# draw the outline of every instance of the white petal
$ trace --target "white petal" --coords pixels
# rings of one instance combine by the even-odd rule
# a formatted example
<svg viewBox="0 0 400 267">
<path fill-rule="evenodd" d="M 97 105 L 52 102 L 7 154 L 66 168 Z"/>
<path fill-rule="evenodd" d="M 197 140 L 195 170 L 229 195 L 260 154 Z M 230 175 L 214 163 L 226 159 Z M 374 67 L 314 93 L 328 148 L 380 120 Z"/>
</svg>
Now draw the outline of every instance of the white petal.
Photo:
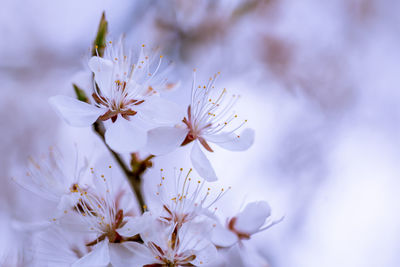
<svg viewBox="0 0 400 267">
<path fill-rule="evenodd" d="M 212 181 L 216 181 L 217 177 L 212 166 L 210 162 L 202 151 L 197 141 L 195 141 L 192 148 L 191 155 L 191 161 L 193 165 L 193 166 L 201 177 L 210 182 Z"/>
<path fill-rule="evenodd" d="M 103 115 L 106 111 L 106 110 L 99 108 L 82 101 L 76 99 L 71 97 L 63 96 L 55 96 L 49 98 L 49 102 L 58 114 L 61 117 L 69 124 L 76 127 L 84 127 L 89 126 L 95 122 L 99 116 Z"/>
<path fill-rule="evenodd" d="M 106 131 L 105 136 L 106 143 L 115 151 L 120 153 L 131 152 L 135 152 L 140 149 L 143 148 L 146 143 L 147 139 L 147 134 L 145 130 L 136 126 L 134 121 L 129 121 L 119 116 L 115 123 L 111 123 Z"/>
<path fill-rule="evenodd" d="M 144 243 L 144 244 L 148 244 L 149 242 L 153 242 L 163 249 L 164 250 L 168 249 L 167 248 L 167 244 L 166 239 L 167 241 L 168 237 L 172 231 L 174 225 L 166 225 L 160 221 L 157 217 L 153 215 L 153 216 L 149 217 L 153 219 L 149 221 L 149 227 L 144 231 L 140 234 L 141 237 Z"/>
<path fill-rule="evenodd" d="M 59 204 L 57 205 L 57 209 L 63 212 L 72 208 L 75 204 L 74 200 L 69 194 L 65 194 L 61 196 Z"/>
<path fill-rule="evenodd" d="M 63 194 L 65 195 L 62 195 L 59 202 L 57 206 L 57 210 L 55 214 L 55 218 L 58 218 L 56 219 L 63 217 L 73 206 L 74 208 L 75 203 L 74 199 L 71 195 L 67 194 Z"/>
<path fill-rule="evenodd" d="M 187 251 L 191 251 L 196 257 L 191 263 L 196 266 L 200 266 L 211 263 L 213 261 L 217 258 L 217 249 L 210 241 L 211 234 L 213 226 L 215 222 L 211 220 L 205 220 L 207 221 L 195 222 L 188 222 L 184 224 L 179 230 L 178 235 L 180 242 L 180 247 L 185 249 Z"/>
<path fill-rule="evenodd" d="M 246 267 L 269 267 L 268 261 L 257 251 L 255 247 L 251 246 L 251 243 L 249 243 L 237 250 L 240 256 L 242 261 L 246 263 Z"/>
<path fill-rule="evenodd" d="M 25 222 L 14 220 L 11 223 L 13 229 L 17 230 L 18 231 L 30 232 L 31 233 L 35 231 L 41 231 L 46 229 L 52 225 L 53 224 L 49 221 L 33 222 Z"/>
<path fill-rule="evenodd" d="M 113 68 L 114 65 L 113 62 L 100 57 L 95 56 L 90 59 L 88 64 L 90 69 L 92 70 L 95 75 L 95 80 L 101 91 L 104 96 L 109 97 L 110 97 L 112 88 Z"/>
<path fill-rule="evenodd" d="M 207 245 L 207 246 L 200 250 L 195 252 L 196 257 L 193 261 L 189 262 L 196 266 L 201 266 L 212 263 L 213 261 L 217 259 L 218 253 L 216 247 L 212 244 L 211 243 Z"/>
<path fill-rule="evenodd" d="M 150 220 L 152 219 L 148 213 L 146 213 L 141 216 L 134 217 L 129 219 L 125 225 L 121 228 L 116 231 L 122 236 L 127 237 L 131 237 L 144 231 L 149 227 Z"/>
<path fill-rule="evenodd" d="M 224 266 L 246 267 L 247 267 L 246 263 L 243 261 L 242 252 L 241 254 L 242 249 L 242 245 L 240 248 L 239 245 L 240 244 L 237 244 L 232 247 L 231 247 L 227 250 L 222 251 L 222 252 L 224 255 L 225 260 L 225 264 Z"/>
<path fill-rule="evenodd" d="M 238 238 L 236 234 L 221 225 L 221 224 L 217 224 L 214 228 L 212 232 L 212 242 L 216 245 L 222 247 L 229 247 L 236 243 L 238 240 Z"/>
<path fill-rule="evenodd" d="M 131 251 L 133 260 L 133 264 L 128 266 L 134 266 L 134 267 L 138 266 L 142 267 L 144 265 L 148 264 L 161 263 L 156 259 L 154 254 L 153 254 L 149 248 L 144 245 L 140 244 L 136 242 L 126 242 L 125 244 L 125 248 L 129 249 Z"/>
<path fill-rule="evenodd" d="M 121 243 L 111 243 L 109 244 L 110 262 L 111 263 L 113 267 L 134 266 L 143 266 L 138 264 L 137 264 L 131 249 L 128 244 L 133 242 L 125 242 Z"/>
<path fill-rule="evenodd" d="M 107 238 L 106 239 L 97 244 L 92 251 L 81 258 L 73 264 L 71 265 L 72 267 L 87 266 L 93 267 L 96 266 L 106 266 L 109 264 L 110 260 L 109 249 L 108 244 L 109 242 Z"/>
<path fill-rule="evenodd" d="M 222 133 L 217 135 L 209 136 L 205 136 L 204 138 L 208 141 L 216 144 L 222 147 L 223 148 L 233 151 L 243 151 L 248 149 L 254 142 L 254 130 L 249 128 L 245 128 L 240 135 L 238 135 L 234 133 Z"/>
<path fill-rule="evenodd" d="M 237 220 L 235 225 L 235 229 L 241 232 L 246 233 L 251 235 L 255 233 L 262 227 L 266 220 L 271 214 L 271 210 L 269 204 L 263 200 L 258 202 L 253 202 L 246 205 L 245 209 L 236 216 Z"/>
<path fill-rule="evenodd" d="M 175 103 L 157 96 L 153 96 L 148 98 L 141 104 L 137 106 L 139 116 L 146 121 L 159 124 L 175 124 L 182 121 L 184 117 L 184 110 L 179 106 Z"/>
<path fill-rule="evenodd" d="M 211 221 L 207 220 L 206 221 L 196 222 L 190 221 L 184 224 L 183 225 L 178 232 L 178 236 L 182 247 L 189 248 L 195 250 L 199 250 L 207 246 L 210 242 L 211 234 L 213 226 L 212 227 Z"/>
<path fill-rule="evenodd" d="M 185 138 L 188 132 L 187 128 L 181 127 L 172 127 L 165 126 L 159 127 L 148 131 L 148 138 L 146 148 L 148 152 L 154 155 L 161 155 L 169 153 L 181 145 Z"/>
</svg>

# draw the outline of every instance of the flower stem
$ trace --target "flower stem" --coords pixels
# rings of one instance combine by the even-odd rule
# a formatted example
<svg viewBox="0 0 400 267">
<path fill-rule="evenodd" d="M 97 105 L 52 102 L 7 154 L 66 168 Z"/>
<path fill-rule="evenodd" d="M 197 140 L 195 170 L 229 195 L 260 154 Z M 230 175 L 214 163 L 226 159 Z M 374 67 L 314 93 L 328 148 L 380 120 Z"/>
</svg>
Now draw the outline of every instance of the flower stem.
<svg viewBox="0 0 400 267">
<path fill-rule="evenodd" d="M 100 136 L 107 148 L 115 159 L 123 171 L 130 185 L 133 192 L 134 192 L 142 212 L 143 213 L 145 209 L 145 204 L 144 199 L 141 188 L 142 184 L 142 176 L 147 169 L 152 166 L 151 159 L 155 156 L 151 155 L 143 160 L 139 159 L 136 153 L 131 155 L 131 168 L 128 167 L 120 155 L 114 151 L 105 143 L 105 139 L 104 135 L 105 133 L 105 129 L 102 121 L 98 120 L 93 124 L 94 131 Z"/>
</svg>

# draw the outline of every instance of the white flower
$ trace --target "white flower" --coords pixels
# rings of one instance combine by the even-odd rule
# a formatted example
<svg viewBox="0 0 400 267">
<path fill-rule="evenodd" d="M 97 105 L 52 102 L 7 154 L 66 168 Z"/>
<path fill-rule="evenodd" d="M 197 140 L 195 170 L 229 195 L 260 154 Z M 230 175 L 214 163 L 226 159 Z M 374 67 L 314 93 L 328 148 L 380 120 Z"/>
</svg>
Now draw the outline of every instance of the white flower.
<svg viewBox="0 0 400 267">
<path fill-rule="evenodd" d="M 270 207 L 267 202 L 263 201 L 255 202 L 247 204 L 243 211 L 238 214 L 232 218 L 227 222 L 227 228 L 222 227 L 221 225 L 217 225 L 214 229 L 213 234 L 213 242 L 217 245 L 222 247 L 226 247 L 231 246 L 237 242 L 242 240 L 246 240 L 250 239 L 252 235 L 257 233 L 268 229 L 274 225 L 280 222 L 283 218 L 275 221 L 271 219 L 271 211 Z"/>
<path fill-rule="evenodd" d="M 142 232 L 140 235 L 144 243 L 143 244 L 135 243 L 131 243 L 131 248 L 134 255 L 134 266 L 200 266 L 208 264 L 214 260 L 217 256 L 217 249 L 210 241 L 211 226 L 206 223 L 195 223 L 191 222 L 183 224 L 180 228 L 176 225 L 165 224 L 157 219 L 155 219 L 147 231 Z"/>
<path fill-rule="evenodd" d="M 50 147 L 48 156 L 43 156 L 39 162 L 33 158 L 29 158 L 29 171 L 25 174 L 28 176 L 24 179 L 13 179 L 24 188 L 49 201 L 57 207 L 55 212 L 47 222 L 31 223 L 26 225 L 22 222 L 15 224 L 19 227 L 35 228 L 39 229 L 49 225 L 51 222 L 55 222 L 70 210 L 74 205 L 74 201 L 72 195 L 74 187 L 83 182 L 84 178 L 86 178 L 87 164 L 85 164 L 80 168 L 78 168 L 78 157 L 76 160 L 74 169 L 72 166 L 67 166 L 58 150 Z"/>
<path fill-rule="evenodd" d="M 211 188 L 205 188 L 205 182 L 200 180 L 194 179 L 191 176 L 192 168 L 184 175 L 182 167 L 179 171 L 175 169 L 175 177 L 169 178 L 164 175 L 164 170 L 161 168 L 161 178 L 160 182 L 157 186 L 156 198 L 158 202 L 159 211 L 156 213 L 161 220 L 180 226 L 187 222 L 190 222 L 199 219 L 204 221 L 205 220 L 215 219 L 214 213 L 217 208 L 212 211 L 208 210 L 231 188 L 227 190 L 221 189 L 217 196 L 211 198 Z"/>
<path fill-rule="evenodd" d="M 94 239 L 85 245 L 92 248 L 91 252 L 87 254 L 74 263 L 72 266 L 92 266 L 101 259 L 105 267 L 109 262 L 114 266 L 124 266 L 130 259 L 126 254 L 135 236 L 148 227 L 148 216 L 135 216 L 129 207 L 121 207 L 119 204 L 121 193 L 114 195 L 112 189 L 108 184 L 107 180 L 102 174 L 100 177 L 95 176 L 93 180 L 95 186 L 84 189 L 78 186 L 76 188 L 75 196 L 77 200 L 75 206 L 75 210 L 82 220 L 84 227 L 81 231 L 86 230 L 94 236 Z"/>
<path fill-rule="evenodd" d="M 91 94 L 90 104 L 70 97 L 62 96 L 50 97 L 49 102 L 63 119 L 72 126 L 81 127 L 90 126 L 98 119 L 109 122 L 106 126 L 105 138 L 108 145 L 117 152 L 135 152 L 146 144 L 147 136 L 143 122 L 157 124 L 157 126 L 165 124 L 169 125 L 182 119 L 183 114 L 176 104 L 159 97 L 159 91 L 172 86 L 171 84 L 166 84 L 166 80 L 159 70 L 162 62 L 161 55 L 158 59 L 153 56 L 145 54 L 143 46 L 135 65 L 131 53 L 125 53 L 122 40 L 115 46 L 110 42 L 105 50 L 104 58 L 95 56 L 90 59 L 88 64 L 94 75 L 95 83 L 94 90 Z"/>
<path fill-rule="evenodd" d="M 148 141 L 147 148 L 150 153 L 157 155 L 169 153 L 176 148 L 193 142 L 193 146 L 191 152 L 191 162 L 198 173 L 204 178 L 209 181 L 215 181 L 217 177 L 209 161 L 200 146 L 210 152 L 214 152 L 208 143 L 214 143 L 226 149 L 234 151 L 242 151 L 247 149 L 252 145 L 254 138 L 254 131 L 248 128 L 242 131 L 240 135 L 235 132 L 245 124 L 248 120 L 238 121 L 238 117 L 232 110 L 239 97 L 235 95 L 228 97 L 226 89 L 218 92 L 214 86 L 214 82 L 217 76 L 216 74 L 205 86 L 195 86 L 195 77 L 193 78 L 191 102 L 188 108 L 187 115 L 183 120 L 183 124 L 179 124 L 172 127 L 164 126 L 153 129 L 148 132 Z"/>
</svg>

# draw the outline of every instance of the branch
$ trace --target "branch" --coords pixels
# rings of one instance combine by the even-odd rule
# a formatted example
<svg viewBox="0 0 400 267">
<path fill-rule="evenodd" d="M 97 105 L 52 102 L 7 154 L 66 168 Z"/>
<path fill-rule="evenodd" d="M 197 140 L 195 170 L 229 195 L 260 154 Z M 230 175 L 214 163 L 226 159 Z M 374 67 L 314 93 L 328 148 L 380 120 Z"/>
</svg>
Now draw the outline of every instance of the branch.
<svg viewBox="0 0 400 267">
<path fill-rule="evenodd" d="M 105 129 L 102 121 L 98 120 L 93 124 L 94 131 L 100 136 L 102 140 L 117 162 L 123 171 L 131 187 L 134 192 L 142 212 L 143 213 L 145 209 L 145 204 L 141 188 L 142 182 L 142 176 L 146 170 L 148 168 L 152 166 L 152 162 L 150 160 L 155 156 L 151 155 L 143 160 L 139 160 L 137 154 L 131 154 L 131 168 L 129 168 L 119 154 L 114 151 L 106 144 L 104 135 L 105 133 Z"/>
</svg>

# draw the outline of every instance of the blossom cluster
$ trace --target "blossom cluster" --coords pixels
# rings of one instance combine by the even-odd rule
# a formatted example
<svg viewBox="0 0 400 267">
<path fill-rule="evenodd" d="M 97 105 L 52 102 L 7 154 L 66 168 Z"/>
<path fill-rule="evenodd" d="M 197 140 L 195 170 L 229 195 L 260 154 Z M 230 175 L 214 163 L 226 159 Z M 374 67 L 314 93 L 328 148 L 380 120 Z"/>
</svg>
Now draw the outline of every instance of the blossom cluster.
<svg viewBox="0 0 400 267">
<path fill-rule="evenodd" d="M 216 74 L 203 85 L 196 84 L 196 71 L 194 71 L 190 98 L 185 106 L 165 99 L 163 95 L 178 85 L 167 80 L 168 68 L 163 67 L 163 57 L 148 51 L 143 44 L 138 55 L 126 49 L 122 38 L 115 42 L 109 41 L 104 43 L 105 49 L 101 52 L 98 45 L 94 48 L 95 55 L 89 59 L 88 66 L 93 77 L 93 86 L 78 93 L 85 97 L 54 96 L 49 99 L 50 104 L 61 118 L 71 126 L 86 127 L 93 125 L 95 130 L 101 125 L 105 132 L 98 131 L 104 139 L 106 145 L 116 157 L 123 152 L 132 156 L 141 171 L 131 170 L 120 160 L 127 179 L 122 181 L 112 176 L 113 166 L 94 168 L 91 163 L 77 159 L 74 166 L 65 165 L 57 149 L 51 149 L 47 158 L 39 162 L 31 158 L 27 179 L 17 180 L 22 186 L 53 203 L 55 208 L 48 216 L 47 220 L 28 225 L 29 229 L 35 232 L 35 245 L 32 250 L 32 261 L 40 266 L 44 263 L 55 266 L 267 266 L 266 261 L 246 242 L 255 234 L 265 230 L 280 221 L 272 218 L 269 203 L 262 201 L 249 203 L 237 214 L 223 220 L 217 214 L 216 204 L 231 188 L 215 189 L 212 183 L 219 179 L 206 155 L 214 152 L 214 145 L 233 151 L 247 150 L 254 142 L 254 130 L 245 127 L 247 120 L 243 120 L 232 110 L 240 96 L 228 94 L 228 90 L 215 88 Z M 141 188 L 142 173 L 151 167 L 151 159 L 188 145 L 192 146 L 190 152 L 191 168 L 186 169 L 173 167 L 160 170 L 160 179 L 153 191 Z M 136 154 L 140 150 L 151 155 L 145 160 L 138 160 Z M 142 208 L 141 198 L 146 200 Z"/>
</svg>

